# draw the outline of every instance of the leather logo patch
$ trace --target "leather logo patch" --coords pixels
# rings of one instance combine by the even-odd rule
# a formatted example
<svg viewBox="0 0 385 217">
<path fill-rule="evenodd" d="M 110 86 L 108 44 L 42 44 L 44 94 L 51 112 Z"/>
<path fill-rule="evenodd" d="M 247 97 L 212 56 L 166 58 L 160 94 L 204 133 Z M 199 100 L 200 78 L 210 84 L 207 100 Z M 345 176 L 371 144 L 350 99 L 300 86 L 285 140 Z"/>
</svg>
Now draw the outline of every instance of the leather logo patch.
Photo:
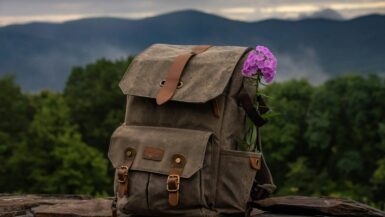
<svg viewBox="0 0 385 217">
<path fill-rule="evenodd" d="M 143 152 L 143 158 L 148 160 L 161 161 L 163 157 L 164 153 L 164 150 L 159 148 L 151 147 L 145 147 L 144 151 Z"/>
</svg>

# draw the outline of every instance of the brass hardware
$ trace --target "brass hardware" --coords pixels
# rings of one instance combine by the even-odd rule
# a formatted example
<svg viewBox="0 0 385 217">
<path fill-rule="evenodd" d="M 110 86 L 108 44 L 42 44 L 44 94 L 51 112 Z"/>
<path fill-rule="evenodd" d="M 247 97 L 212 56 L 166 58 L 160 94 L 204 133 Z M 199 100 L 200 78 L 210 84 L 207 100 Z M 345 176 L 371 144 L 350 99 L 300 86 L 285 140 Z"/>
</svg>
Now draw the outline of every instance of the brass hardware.
<svg viewBox="0 0 385 217">
<path fill-rule="evenodd" d="M 126 153 L 126 157 L 128 157 L 128 158 L 132 156 L 132 151 L 128 150 Z"/>
<path fill-rule="evenodd" d="M 160 87 L 163 87 L 165 84 L 166 80 L 162 80 L 160 83 Z"/>
<path fill-rule="evenodd" d="M 180 183 L 180 176 L 178 175 L 169 175 L 167 179 L 167 185 L 166 187 L 168 192 L 175 192 L 179 191 Z M 170 184 L 173 182 L 175 182 L 174 185 L 175 183 L 175 188 L 171 188 L 174 187 Z"/>
<path fill-rule="evenodd" d="M 175 160 L 175 164 L 176 162 L 177 164 L 181 163 L 182 159 L 181 161 L 181 158 L 177 157 Z"/>
<path fill-rule="evenodd" d="M 178 90 L 179 88 L 183 87 L 184 84 L 183 81 L 179 81 L 177 87 Z"/>
</svg>

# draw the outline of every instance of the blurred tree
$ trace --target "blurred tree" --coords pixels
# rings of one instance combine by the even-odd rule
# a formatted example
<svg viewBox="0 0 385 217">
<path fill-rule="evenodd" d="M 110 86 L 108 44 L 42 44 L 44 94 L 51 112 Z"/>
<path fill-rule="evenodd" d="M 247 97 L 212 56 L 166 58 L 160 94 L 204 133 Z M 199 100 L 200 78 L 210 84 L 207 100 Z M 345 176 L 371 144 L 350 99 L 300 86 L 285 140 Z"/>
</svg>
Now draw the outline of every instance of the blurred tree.
<svg viewBox="0 0 385 217">
<path fill-rule="evenodd" d="M 384 158 L 385 152 L 385 100 L 385 83 L 383 78 L 374 75 L 366 77 L 356 76 L 349 76 L 334 78 L 317 87 L 313 87 L 304 81 L 289 81 L 268 86 L 265 90 L 270 99 L 269 104 L 279 115 L 271 119 L 269 123 L 262 128 L 265 151 L 276 181 L 279 187 L 278 194 L 285 194 L 326 195 L 347 197 L 364 202 L 373 202 L 378 206 L 383 206 L 384 202 L 383 196 L 385 179 L 385 162 Z"/>
<path fill-rule="evenodd" d="M 113 131 L 124 119 L 125 97 L 119 89 L 118 84 L 125 71 L 132 60 L 132 58 L 113 62 L 102 59 L 93 64 L 88 65 L 84 68 L 78 67 L 73 68 L 72 72 L 69 78 L 64 91 L 64 96 L 67 102 L 70 107 L 71 119 L 74 123 L 78 125 L 81 135 L 86 143 L 103 151 L 106 152 L 109 139 Z"/>
<path fill-rule="evenodd" d="M 268 101 L 268 106 L 279 115 L 274 117 L 263 127 L 261 132 L 264 146 L 264 152 L 273 172 L 277 185 L 282 187 L 287 180 L 287 174 L 290 168 L 290 162 L 295 162 L 299 156 L 306 156 L 307 142 L 304 136 L 307 128 L 306 118 L 310 101 L 314 88 L 305 80 L 295 80 L 282 83 L 275 83 L 266 87 L 263 91 L 269 96 Z M 295 190 L 296 188 L 291 186 L 290 189 Z"/>
<path fill-rule="evenodd" d="M 317 173 L 326 173 L 331 180 L 335 180 L 337 184 L 335 189 L 325 189 L 319 193 L 326 194 L 332 192 L 343 192 L 343 194 L 357 200 L 365 201 L 373 194 L 369 181 L 377 167 L 377 161 L 385 154 L 383 145 L 379 133 L 379 123 L 385 122 L 385 89 L 384 80 L 376 76 L 363 77 L 359 76 L 347 76 L 329 80 L 314 94 L 308 119 L 309 127 L 306 134 L 310 149 L 309 156 L 318 161 L 310 161 L 311 165 L 316 169 Z"/>
<path fill-rule="evenodd" d="M 265 154 L 278 187 L 278 194 L 328 195 L 351 198 L 384 208 L 385 174 L 385 79 L 377 76 L 346 76 L 332 79 L 318 86 L 313 86 L 304 80 L 295 80 L 269 85 L 263 90 L 268 97 L 268 104 L 278 115 L 273 117 L 262 129 L 262 136 Z M 57 193 L 70 193 L 103 194 L 111 190 L 112 174 L 107 175 L 107 160 L 103 157 L 112 131 L 123 121 L 125 98 L 118 87 L 118 83 L 132 59 L 114 61 L 100 60 L 85 67 L 74 67 L 63 94 L 58 94 L 45 91 L 35 95 L 23 94 L 11 75 L 0 78 L 0 192 Z"/>
<path fill-rule="evenodd" d="M 32 118 L 32 109 L 28 102 L 28 98 L 21 92 L 20 87 L 16 85 L 14 81 L 14 77 L 10 75 L 0 77 L 0 149 L 0 192 L 5 192 L 7 189 L 7 184 L 6 180 L 7 174 L 7 168 L 4 166 L 12 152 L 15 145 L 19 143 L 24 136 L 27 130 L 28 130 L 29 124 Z"/>
<path fill-rule="evenodd" d="M 0 115 L 1 119 L 0 126 L 0 132 L 5 138 L 5 134 L 11 135 L 15 137 L 25 132 L 28 127 L 29 122 L 32 116 L 32 111 L 29 105 L 27 97 L 21 92 L 20 87 L 15 84 L 13 76 L 9 75 L 0 77 L 0 89 L 1 87 L 0 96 Z"/>
<path fill-rule="evenodd" d="M 7 186 L 8 191 L 20 191 L 30 193 L 64 193 L 69 194 L 73 193 L 92 194 L 105 194 L 109 178 L 107 176 L 107 162 L 99 151 L 82 143 L 80 134 L 76 130 L 76 126 L 70 123 L 70 116 L 69 109 L 61 95 L 45 91 L 37 95 L 32 97 L 36 111 L 34 117 L 24 141 L 15 147 L 12 155 L 6 164 L 8 181 Z"/>
</svg>

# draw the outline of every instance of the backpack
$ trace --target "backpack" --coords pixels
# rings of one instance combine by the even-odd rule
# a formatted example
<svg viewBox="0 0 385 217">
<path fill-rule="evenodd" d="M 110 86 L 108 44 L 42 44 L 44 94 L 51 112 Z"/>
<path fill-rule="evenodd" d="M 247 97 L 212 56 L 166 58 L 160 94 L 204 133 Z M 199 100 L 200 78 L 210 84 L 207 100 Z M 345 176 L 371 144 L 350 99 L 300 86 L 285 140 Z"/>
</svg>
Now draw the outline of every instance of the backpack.
<svg viewBox="0 0 385 217">
<path fill-rule="evenodd" d="M 114 188 L 116 199 L 113 204 L 113 215 L 118 211 L 125 214 L 156 216 L 218 216 L 223 214 L 244 215 L 250 211 L 250 202 L 267 197 L 275 188 L 272 178 L 261 152 L 247 152 L 236 150 L 240 140 L 245 136 L 246 114 L 259 127 L 265 122 L 260 115 L 262 111 L 257 111 L 252 104 L 255 97 L 255 89 L 241 74 L 243 62 L 251 49 L 245 47 L 225 46 L 195 46 L 155 44 L 146 49 L 133 60 L 119 84 L 122 91 L 127 97 L 126 111 L 124 123 L 113 132 L 110 143 L 108 157 L 116 170 Z"/>
</svg>

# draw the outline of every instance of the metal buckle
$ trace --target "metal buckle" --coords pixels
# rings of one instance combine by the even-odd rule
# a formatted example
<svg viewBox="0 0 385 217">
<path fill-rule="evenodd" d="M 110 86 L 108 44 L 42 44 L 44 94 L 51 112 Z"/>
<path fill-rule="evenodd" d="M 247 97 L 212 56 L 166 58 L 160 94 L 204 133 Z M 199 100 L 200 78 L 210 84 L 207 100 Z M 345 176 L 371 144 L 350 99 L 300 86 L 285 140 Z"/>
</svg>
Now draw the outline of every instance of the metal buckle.
<svg viewBox="0 0 385 217">
<path fill-rule="evenodd" d="M 121 170 L 125 171 L 122 173 L 119 172 L 121 171 L 118 171 L 118 180 L 116 180 L 120 183 L 125 183 L 127 181 L 128 173 L 128 167 L 126 166 L 122 166 L 118 169 Z"/>
<path fill-rule="evenodd" d="M 167 191 L 170 192 L 175 192 L 179 191 L 180 183 L 180 176 L 178 175 L 169 175 L 167 179 Z M 176 188 L 174 189 L 173 190 L 171 186 L 170 188 L 171 181 L 172 182 L 175 181 Z M 172 180 L 175 179 L 177 180 Z"/>
</svg>

